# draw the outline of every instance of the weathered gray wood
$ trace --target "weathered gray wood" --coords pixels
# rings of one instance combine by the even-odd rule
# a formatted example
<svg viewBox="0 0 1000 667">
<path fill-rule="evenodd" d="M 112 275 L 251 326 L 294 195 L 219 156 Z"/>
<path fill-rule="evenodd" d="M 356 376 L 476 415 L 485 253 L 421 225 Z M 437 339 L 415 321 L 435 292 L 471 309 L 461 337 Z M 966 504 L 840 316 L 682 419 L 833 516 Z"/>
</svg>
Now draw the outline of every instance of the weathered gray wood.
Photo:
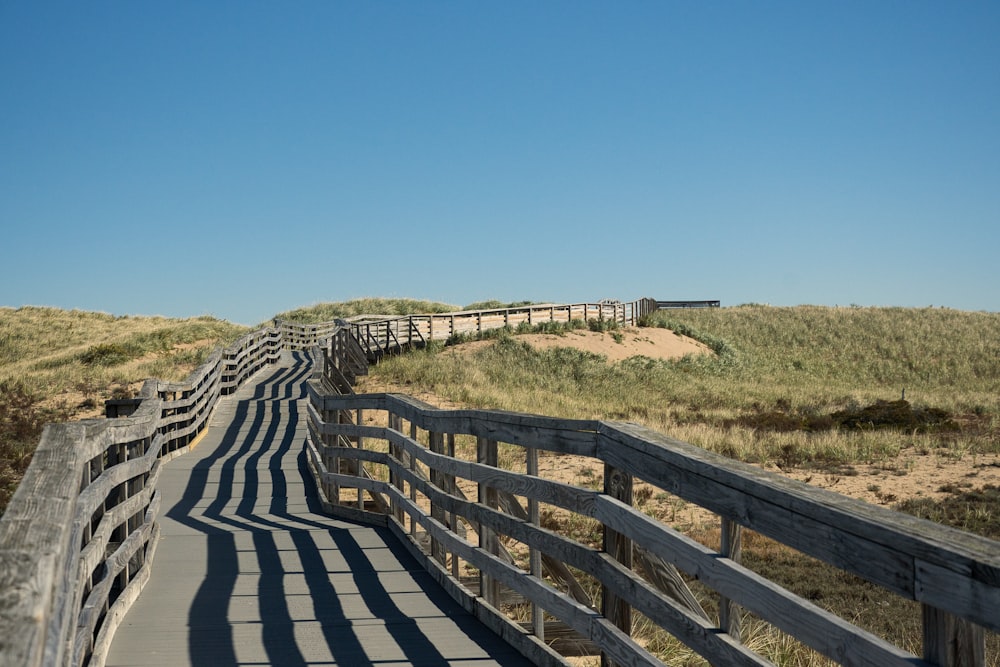
<svg viewBox="0 0 1000 667">
<path fill-rule="evenodd" d="M 820 559 L 850 571 L 904 597 L 922 601 L 995 630 L 1000 630 L 1000 617 L 994 613 L 1000 606 L 1000 551 L 991 540 L 881 508 L 740 463 L 634 425 L 618 424 L 602 426 L 602 458 L 686 499 Z M 933 586 L 919 583 L 918 564 L 936 568 Z"/>
<path fill-rule="evenodd" d="M 684 542 L 644 515 L 614 502 L 605 496 L 578 489 L 567 489 L 551 482 L 474 463 L 454 460 L 426 449 L 396 433 L 387 432 L 388 440 L 432 469 L 463 477 L 484 486 L 498 489 L 503 494 L 512 493 L 585 513 L 638 541 L 638 549 L 651 548 L 660 553 L 670 553 L 673 560 L 732 600 L 790 632 L 821 652 L 837 660 L 869 665 L 914 664 L 913 656 L 800 599 L 710 550 Z M 456 513 L 480 529 L 480 534 L 495 531 L 512 537 L 547 554 L 558 553 L 560 558 L 591 573 L 598 571 L 601 582 L 618 581 L 615 586 L 626 594 L 630 603 L 641 604 L 643 609 L 689 642 L 699 643 L 716 662 L 718 631 L 705 624 L 704 613 L 696 603 L 666 601 L 660 597 L 635 599 L 635 584 L 617 580 L 602 566 L 595 565 L 591 556 L 564 542 L 546 543 L 547 538 L 525 528 L 529 521 L 513 522 L 502 514 L 454 497 L 444 489 L 411 476 L 406 480 L 450 513 Z M 734 637 L 729 639 L 734 665 L 747 660 Z M 672 609 L 676 619 L 658 617 L 663 607 Z M 487 579 L 495 579 L 492 565 L 480 570 Z M 424 525 L 431 520 L 417 517 L 416 521 L 433 535 L 434 531 Z M 437 521 L 438 534 L 447 529 L 447 522 Z M 650 536 L 645 521 L 657 526 Z M 419 420 L 419 411 L 410 411 L 408 417 Z M 674 563 L 660 563 L 660 569 L 673 568 Z M 684 601 L 684 594 L 676 593 L 671 596 Z"/>
<path fill-rule="evenodd" d="M 477 461 L 482 465 L 494 469 L 498 463 L 498 445 L 496 441 L 492 441 L 485 437 L 479 436 L 477 440 Z M 480 566 L 480 591 L 487 604 L 497 608 L 500 595 L 498 580 Z M 490 526 L 477 522 L 479 529 L 479 548 L 484 550 L 492 556 L 497 555 L 499 545 L 496 533 Z M 478 492 L 477 502 L 488 508 L 496 507 L 498 503 L 497 493 L 496 489 L 483 482 L 479 482 L 477 486 Z"/>
<path fill-rule="evenodd" d="M 253 369 L 274 359 L 277 340 L 266 330 L 248 335 L 224 351 L 216 351 L 182 383 L 145 382 L 130 416 L 47 427 L 28 472 L 0 522 L 0 577 L 9 593 L 0 605 L 0 664 L 70 664 L 85 658 L 95 648 L 97 613 L 103 615 L 99 637 L 102 647 L 146 580 L 148 566 L 130 567 L 140 550 L 151 555 L 150 540 L 155 540 L 157 457 L 170 458 L 202 431 L 224 385 L 233 387 Z M 124 586 L 115 603 L 107 611 L 107 596 L 114 582 Z M 33 561 L 36 565 L 9 572 L 5 563 Z M 97 573 L 96 585 L 84 597 L 82 585 Z M 133 516 L 144 511 L 144 519 L 136 521 Z M 95 528 L 91 518 L 101 516 Z M 18 593 L 30 596 L 19 602 Z"/>
<path fill-rule="evenodd" d="M 537 603 L 532 602 L 531 608 L 532 633 L 541 640 L 545 641 L 545 629 L 544 612 Z M 537 548 L 529 547 L 529 573 L 540 580 L 543 576 L 542 554 Z M 539 472 L 538 451 L 534 448 L 527 448 L 526 453 L 526 475 L 538 477 Z M 527 520 L 535 527 L 540 527 L 540 505 L 536 498 L 528 498 Z M 454 459 L 454 450 L 450 454 Z M 507 317 L 505 312 L 505 324 Z M 520 501 L 516 504 L 520 507 Z"/>
<path fill-rule="evenodd" d="M 981 627 L 947 613 L 926 605 L 922 605 L 923 641 L 923 658 L 930 663 L 944 667 L 978 667 L 985 664 L 985 638 Z"/>
<path fill-rule="evenodd" d="M 611 523 L 635 542 L 695 577 L 718 592 L 824 655 L 838 662 L 855 665 L 902 667 L 915 664 L 911 654 L 798 597 L 770 581 L 732 561 L 720 557 L 718 553 L 642 514 L 609 500 L 599 500 L 595 509 L 595 518 L 604 523 Z"/>
<path fill-rule="evenodd" d="M 424 595 L 425 584 L 411 563 L 398 561 L 388 534 L 312 514 L 305 503 L 305 482 L 321 489 L 323 476 L 338 476 L 343 482 L 377 489 L 390 486 L 347 472 L 364 470 L 362 466 L 343 466 L 344 473 L 326 470 L 321 450 L 336 448 L 305 437 L 310 430 L 304 405 L 293 400 L 253 402 L 251 388 L 232 397 L 244 406 L 243 424 L 268 425 L 247 430 L 237 424 L 216 423 L 193 454 L 178 460 L 162 471 L 159 485 L 166 507 L 174 507 L 162 521 L 166 540 L 161 540 L 152 577 L 110 646 L 108 664 L 148 664 L 151 658 L 170 665 L 213 660 L 221 645 L 233 655 L 233 662 L 284 664 L 290 662 L 352 664 L 365 661 L 401 663 L 431 660 L 446 664 L 462 659 L 474 659 L 478 664 L 527 666 L 524 660 L 495 637 L 462 620 L 461 609 Z M 354 519 L 388 526 L 387 514 L 327 506 Z M 349 447 L 355 461 L 376 460 L 401 465 L 387 453 Z M 304 441 L 310 474 L 302 481 L 296 473 L 297 443 Z M 184 572 L 205 578 L 202 585 L 213 591 L 211 601 L 198 596 L 198 586 L 187 583 Z M 214 619 L 211 607 L 218 609 L 221 594 L 222 613 Z M 223 416 L 240 412 L 224 405 Z M 236 471 L 236 479 L 227 481 L 227 471 Z M 377 565 L 385 568 L 381 575 L 372 569 Z M 97 656 L 102 637 L 93 645 Z M 244 616 L 251 606 L 254 616 Z M 286 495 L 274 495 L 280 487 Z"/>
<path fill-rule="evenodd" d="M 612 624 L 626 635 L 631 635 L 632 625 L 632 610 L 627 598 L 619 596 L 607 583 L 602 583 L 602 614 Z M 630 474 L 606 464 L 604 468 L 604 494 L 630 507 L 633 503 L 633 481 Z M 631 570 L 633 563 L 633 551 L 632 542 L 626 537 L 606 523 L 603 527 L 603 551 L 627 569 Z M 616 667 L 614 662 L 606 652 L 602 651 L 601 658 L 602 667 Z"/>
<path fill-rule="evenodd" d="M 570 570 L 558 559 L 533 547 L 533 553 L 538 553 L 545 572 L 557 582 L 563 585 L 567 591 L 576 601 L 589 607 L 594 607 L 593 599 L 580 584 Z M 534 527 L 540 527 L 540 521 L 531 519 L 514 495 L 506 491 L 498 491 L 499 504 L 503 511 L 522 521 L 529 521 Z"/>
<path fill-rule="evenodd" d="M 424 494 L 450 511 L 457 512 L 492 530 L 507 535 L 567 562 L 597 577 L 616 595 L 628 600 L 638 610 L 666 628 L 691 647 L 721 665 L 768 664 L 727 635 L 718 633 L 711 624 L 660 593 L 615 561 L 584 546 L 478 503 L 474 504 L 455 498 L 410 475 L 409 482 L 417 485 Z M 415 504 L 409 503 L 408 511 L 429 533 L 478 567 L 488 580 L 498 581 L 528 596 L 535 590 L 535 597 L 529 597 L 552 613 L 573 613 L 574 606 L 566 607 L 565 602 L 572 599 L 555 589 L 546 588 L 546 594 L 539 598 L 537 590 L 510 583 L 509 564 L 498 570 L 496 564 L 502 562 L 484 549 L 477 550 L 477 555 L 468 555 L 464 540 L 447 533 L 446 527 L 421 511 Z M 601 623 L 581 630 L 580 619 L 558 616 L 592 640 L 620 664 L 633 664 L 637 654 L 624 648 L 633 644 L 626 634 L 601 616 Z M 561 602 L 553 603 L 552 595 L 559 595 Z"/>
<path fill-rule="evenodd" d="M 729 559 L 738 564 L 742 562 L 742 551 L 741 547 L 742 527 L 730 519 L 722 518 L 721 523 L 720 552 L 723 557 Z M 741 620 L 739 606 L 724 596 L 721 596 L 719 602 L 719 619 L 720 627 L 739 641 L 741 633 Z"/>
<path fill-rule="evenodd" d="M 708 616 L 685 582 L 676 568 L 661 557 L 638 545 L 633 544 L 633 548 L 636 562 L 644 573 L 647 580 L 661 592 L 667 595 L 688 610 L 706 620 L 710 620 Z M 738 635 L 733 635 L 735 640 L 739 640 Z"/>
</svg>

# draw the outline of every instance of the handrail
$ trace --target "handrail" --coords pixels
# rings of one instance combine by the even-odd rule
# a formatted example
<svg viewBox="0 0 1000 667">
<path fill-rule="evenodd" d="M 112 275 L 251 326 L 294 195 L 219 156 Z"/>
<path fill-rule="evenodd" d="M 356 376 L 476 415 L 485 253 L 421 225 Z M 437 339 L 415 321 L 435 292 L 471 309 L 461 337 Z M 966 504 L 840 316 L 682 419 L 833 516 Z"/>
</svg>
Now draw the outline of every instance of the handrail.
<svg viewBox="0 0 1000 667">
<path fill-rule="evenodd" d="M 438 410 L 409 397 L 395 394 L 332 396 L 314 381 L 310 386 L 309 461 L 318 486 L 325 491 L 324 509 L 334 515 L 390 526 L 449 592 L 493 627 L 540 660 L 545 660 L 545 624 L 516 625 L 501 613 L 497 581 L 520 594 L 535 608 L 563 621 L 618 664 L 662 664 L 629 637 L 631 610 L 638 611 L 714 664 L 770 664 L 739 641 L 739 615 L 730 605 L 739 605 L 839 664 L 878 665 L 982 664 L 982 628 L 1000 632 L 1000 543 L 868 504 L 743 464 L 635 425 L 609 422 L 569 420 L 484 410 Z M 924 653 L 918 657 L 800 598 L 739 564 L 738 535 L 742 525 L 923 605 Z M 728 538 L 718 551 L 703 546 L 633 507 L 631 488 L 639 480 L 716 513 Z M 582 604 L 556 583 L 545 584 L 529 561 L 512 564 L 499 556 L 497 535 L 527 545 L 532 562 L 537 554 L 557 559 L 590 575 L 603 589 L 601 610 Z M 725 612 L 718 624 L 707 620 L 675 593 L 633 568 L 632 556 L 650 554 L 694 577 L 718 593 Z M 539 477 L 533 462 L 541 451 L 590 457 L 604 465 L 603 491 L 582 488 Z M 605 535 L 601 548 L 582 544 L 538 521 L 539 503 L 598 521 Z M 531 517 L 502 511 L 498 493 L 527 501 Z M 477 592 L 457 576 L 467 566 L 480 573 Z M 360 501 L 363 492 L 392 509 L 382 514 Z M 480 490 L 474 501 L 457 492 L 459 479 Z M 499 442 L 517 468 L 508 472 L 497 460 Z M 455 526 L 465 523 L 478 534 L 478 542 L 463 538 Z M 364 411 L 367 420 L 348 424 L 337 415 Z M 364 469 L 364 478 L 338 471 Z M 466 457 L 455 453 L 464 438 Z"/>
<path fill-rule="evenodd" d="M 635 324 L 657 308 L 652 298 L 625 303 L 614 301 L 565 305 L 544 305 L 380 319 L 380 323 L 348 323 L 338 321 L 307 325 L 284 321 L 250 333 L 216 353 L 180 384 L 147 379 L 137 399 L 108 401 L 106 419 L 47 425 L 23 480 L 0 521 L 0 665 L 101 665 L 117 625 L 144 585 L 157 544 L 159 500 L 156 484 L 162 463 L 189 450 L 205 427 L 219 398 L 233 393 L 264 367 L 277 362 L 283 350 L 311 349 L 322 342 L 327 352 L 322 375 L 339 381 L 323 389 L 347 393 L 371 357 L 463 333 L 480 332 L 496 327 L 578 319 L 612 319 L 623 324 Z M 358 341 L 361 326 L 382 328 L 367 351 Z M 417 466 L 422 459 L 400 443 L 403 459 Z M 354 468 L 368 486 L 382 483 L 364 476 L 366 468 L 359 463 Z M 400 479 L 411 479 L 414 471 L 395 470 Z M 579 436 L 564 435 L 568 443 L 578 443 Z M 423 484 L 438 485 L 436 474 Z M 510 498 L 498 496 L 497 503 L 510 503 Z"/>
<path fill-rule="evenodd" d="M 487 331 L 503 328 L 515 328 L 521 325 L 536 325 L 545 322 L 561 322 L 597 320 L 615 321 L 622 326 L 637 326 L 641 320 L 657 309 L 657 302 L 652 299 L 641 299 L 631 302 L 609 301 L 568 304 L 535 304 L 517 307 L 394 316 L 362 316 L 347 320 L 353 334 L 365 347 L 370 361 L 413 347 L 421 347 L 430 341 L 445 341 L 454 336 L 482 334 Z"/>
<path fill-rule="evenodd" d="M 182 383 L 167 383 L 152 379 L 145 381 L 138 399 L 108 401 L 108 418 L 47 425 L 24 477 L 0 522 L 0 665 L 102 665 L 114 631 L 146 582 L 159 535 L 157 480 L 162 463 L 189 450 L 196 437 L 203 432 L 219 396 L 230 394 L 266 365 L 276 362 L 283 346 L 280 331 L 267 328 L 249 333 L 225 349 L 215 352 Z"/>
<path fill-rule="evenodd" d="M 699 308 L 718 308 L 722 303 L 718 300 L 677 300 L 673 301 L 656 301 L 657 309 Z"/>
</svg>

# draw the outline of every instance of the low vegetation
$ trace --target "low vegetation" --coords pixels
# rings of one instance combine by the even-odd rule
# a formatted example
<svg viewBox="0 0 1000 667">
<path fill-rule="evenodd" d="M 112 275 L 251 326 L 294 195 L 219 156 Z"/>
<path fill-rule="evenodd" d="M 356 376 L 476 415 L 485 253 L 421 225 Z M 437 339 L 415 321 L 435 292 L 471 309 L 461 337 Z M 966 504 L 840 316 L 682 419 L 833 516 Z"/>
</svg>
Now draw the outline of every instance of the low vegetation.
<svg viewBox="0 0 1000 667">
<path fill-rule="evenodd" d="M 0 308 L 0 515 L 30 462 L 45 422 L 103 415 L 104 399 L 130 397 L 146 378 L 155 377 L 170 381 L 182 380 L 216 348 L 233 340 L 246 332 L 247 328 L 209 317 L 174 319 L 155 317 L 121 317 L 100 313 L 33 307 Z"/>
<path fill-rule="evenodd" d="M 635 421 L 737 459 L 767 465 L 793 457 L 795 463 L 824 467 L 891 460 L 910 447 L 921 453 L 942 449 L 957 455 L 1000 451 L 996 436 L 1000 415 L 1000 315 L 932 309 L 847 308 L 743 306 L 735 308 L 657 313 L 646 324 L 667 327 L 707 343 L 716 355 L 694 355 L 671 361 L 634 357 L 610 366 L 602 356 L 566 348 L 536 350 L 512 336 L 498 335 L 495 344 L 467 355 L 442 355 L 437 348 L 385 361 L 373 372 L 373 378 L 400 386 L 415 386 L 459 404 L 572 417 Z"/>
<path fill-rule="evenodd" d="M 552 415 L 637 422 L 714 451 L 766 467 L 812 471 L 817 480 L 837 480 L 863 466 L 880 466 L 906 476 L 905 459 L 926 456 L 942 460 L 996 461 L 1000 450 L 1000 314 L 960 312 L 946 309 L 775 307 L 748 305 L 731 308 L 659 312 L 642 324 L 667 328 L 704 342 L 715 353 L 665 361 L 638 356 L 612 365 L 602 356 L 568 348 L 534 349 L 515 335 L 526 331 L 562 334 L 588 325 L 615 333 L 612 323 L 542 325 L 488 333 L 493 342 L 471 352 L 439 345 L 379 363 L 359 389 L 406 391 L 438 402 Z M 239 337 L 247 329 L 208 317 L 179 320 L 136 318 L 42 308 L 0 309 L 0 512 L 26 468 L 44 422 L 93 415 L 107 397 L 128 395 L 146 377 L 181 380 L 217 346 Z M 909 649 L 919 651 L 919 610 L 857 580 L 752 533 L 744 541 L 745 564 L 801 595 Z M 1000 487 L 978 483 L 974 473 L 935 488 L 934 499 L 917 487 L 909 497 L 897 497 L 869 483 L 879 501 L 899 510 L 1000 539 Z M 455 311 L 458 306 L 405 299 L 362 299 L 283 312 L 276 317 L 310 323 L 357 315 Z M 683 501 L 651 490 L 641 495 L 642 509 L 709 544 L 718 544 L 718 528 L 699 524 Z M 827 664 L 802 648 L 748 618 L 745 641 L 783 665 Z M 673 656 L 671 664 L 703 664 L 665 637 L 652 634 L 642 641 Z M 470 304 L 469 309 L 527 306 L 492 301 Z M 998 641 L 989 637 L 988 664 L 997 664 Z M 578 483 L 588 485 L 595 474 L 580 466 Z M 580 539 L 595 539 L 581 523 Z M 457 346 L 470 338 L 456 338 L 448 343 Z"/>
<path fill-rule="evenodd" d="M 438 302 L 410 299 L 363 298 L 341 302 L 323 303 L 279 313 L 275 318 L 310 324 L 332 321 L 339 318 L 346 318 L 364 315 L 403 315 L 419 313 L 440 313 L 458 311 L 460 307 Z"/>
<path fill-rule="evenodd" d="M 994 486 L 976 484 L 976 465 L 996 465 L 1000 445 L 1000 315 L 942 309 L 774 307 L 753 305 L 722 309 L 659 312 L 643 324 L 666 327 L 704 342 L 716 353 L 667 361 L 636 357 L 611 365 L 605 357 L 569 348 L 535 349 L 509 333 L 472 352 L 448 352 L 437 348 L 383 361 L 362 386 L 425 394 L 424 398 L 473 407 L 636 422 L 723 454 L 765 467 L 811 471 L 806 477 L 838 491 L 837 481 L 865 466 L 906 476 L 908 458 L 929 457 L 944 462 L 962 459 L 973 462 L 968 478 L 934 490 L 947 496 L 934 500 L 916 483 L 907 499 L 885 491 L 875 482 L 862 483 L 881 504 L 995 538 L 1000 527 L 1000 495 Z M 912 651 L 920 652 L 920 608 L 761 536 L 747 534 L 744 545 L 745 564 L 795 592 Z M 824 665 L 829 663 L 788 638 L 749 617 L 745 641 L 781 665 Z M 717 548 L 718 528 L 700 523 L 690 505 L 668 494 L 645 494 L 643 510 Z M 705 664 L 668 638 L 654 633 L 641 639 L 676 664 Z M 999 664 L 1000 641 L 993 634 L 988 637 L 988 664 Z M 577 483 L 586 486 L 595 473 L 573 463 Z M 712 598 L 704 596 L 705 606 L 711 611 Z"/>
</svg>

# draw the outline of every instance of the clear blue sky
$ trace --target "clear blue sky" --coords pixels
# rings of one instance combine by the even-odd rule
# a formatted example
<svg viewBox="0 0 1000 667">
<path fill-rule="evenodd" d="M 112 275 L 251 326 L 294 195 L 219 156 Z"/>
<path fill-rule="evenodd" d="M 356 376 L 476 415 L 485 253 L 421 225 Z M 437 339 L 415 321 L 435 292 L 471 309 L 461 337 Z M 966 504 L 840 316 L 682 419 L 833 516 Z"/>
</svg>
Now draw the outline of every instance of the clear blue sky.
<svg viewBox="0 0 1000 667">
<path fill-rule="evenodd" d="M 939 306 L 1000 312 L 1000 3 L 994 2 L 374 2 L 2 2 L 0 9 L 0 305 L 50 305 L 123 314 L 212 315 L 251 325 L 292 307 L 364 296 L 427 298 L 461 305 L 484 299 L 575 301 L 605 298 L 714 298 L 737 303 Z"/>
</svg>

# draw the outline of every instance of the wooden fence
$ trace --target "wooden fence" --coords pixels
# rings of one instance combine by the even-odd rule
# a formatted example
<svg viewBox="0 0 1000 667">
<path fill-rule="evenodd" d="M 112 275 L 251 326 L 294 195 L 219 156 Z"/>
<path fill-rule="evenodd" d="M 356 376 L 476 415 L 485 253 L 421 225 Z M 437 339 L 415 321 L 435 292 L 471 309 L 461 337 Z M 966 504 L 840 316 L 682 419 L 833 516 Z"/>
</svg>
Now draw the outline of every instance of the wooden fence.
<svg viewBox="0 0 1000 667">
<path fill-rule="evenodd" d="M 337 395 L 316 379 L 310 383 L 309 460 L 327 511 L 340 517 L 388 525 L 459 602 L 539 664 L 559 664 L 558 646 L 587 644 L 601 650 L 604 664 L 662 665 L 630 635 L 639 617 L 672 635 L 715 665 L 770 665 L 740 640 L 743 609 L 835 662 L 847 665 L 891 666 L 983 664 L 983 627 L 1000 632 L 1000 543 L 880 508 L 727 459 L 636 425 L 609 422 L 570 420 L 483 410 L 438 410 L 402 394 Z M 887 592 L 922 604 L 923 652 L 918 657 L 795 595 L 741 565 L 741 530 L 750 529 L 882 587 Z M 633 501 L 633 488 L 640 483 L 711 511 L 718 517 L 721 536 L 718 548 L 708 548 L 638 510 Z M 588 488 L 540 477 L 539 456 L 581 456 L 596 462 L 604 477 Z M 711 620 L 688 590 L 678 570 L 715 592 L 720 614 Z M 564 527 L 590 521 L 602 536 L 597 544 L 573 539 Z M 566 625 L 579 637 L 575 643 L 551 632 Z M 500 610 L 520 613 L 517 621 Z"/>
<path fill-rule="evenodd" d="M 717 308 L 721 306 L 720 300 L 683 300 L 681 301 L 656 301 L 657 309 L 699 308 Z"/>
<path fill-rule="evenodd" d="M 557 306 L 386 319 L 407 324 L 366 347 L 358 333 L 377 322 L 306 325 L 286 323 L 251 333 L 213 356 L 183 383 L 146 382 L 138 399 L 108 402 L 108 419 L 47 426 L 25 477 L 0 522 L 0 665 L 101 665 L 117 625 L 146 582 L 158 535 L 156 481 L 163 461 L 186 451 L 206 426 L 214 404 L 288 349 L 312 348 L 323 338 L 322 376 L 311 381 L 308 454 L 328 512 L 392 527 L 452 595 L 540 665 L 560 662 L 551 644 L 599 647 L 609 663 L 659 665 L 629 634 L 634 618 L 645 617 L 717 664 L 768 664 L 740 641 L 739 608 L 749 611 L 838 662 L 863 665 L 982 664 L 982 627 L 1000 631 L 1000 544 L 878 508 L 746 466 L 632 425 L 471 410 L 441 411 L 401 395 L 346 396 L 371 357 L 391 352 L 405 330 L 428 340 L 527 321 L 604 317 L 634 324 L 656 301 L 635 302 Z M 740 565 L 740 526 L 755 530 L 923 605 L 924 649 L 920 659 L 797 597 Z M 710 549 L 648 517 L 633 506 L 632 488 L 642 482 L 718 514 L 723 537 L 719 549 Z M 540 456 L 580 455 L 598 461 L 604 473 L 598 488 L 583 488 L 543 478 L 538 474 Z M 597 522 L 603 536 L 598 546 L 573 540 L 542 520 L 553 512 Z M 686 572 L 720 595 L 720 619 L 709 621 L 677 572 Z M 501 609 L 527 605 L 527 620 L 512 621 Z M 384 414 L 385 426 L 365 426 L 364 412 Z M 568 626 L 576 637 L 556 634 Z"/>
<path fill-rule="evenodd" d="M 162 463 L 186 451 L 205 428 L 218 398 L 232 393 L 265 366 L 278 360 L 282 350 L 312 349 L 324 339 L 338 361 L 323 368 L 325 377 L 337 378 L 330 390 L 347 391 L 358 376 L 367 372 L 367 359 L 395 351 L 401 318 L 383 318 L 396 337 L 378 334 L 378 317 L 343 328 L 343 322 L 301 324 L 284 321 L 249 334 L 211 357 L 181 384 L 147 380 L 137 399 L 107 401 L 106 419 L 47 425 L 26 474 L 0 521 L 0 665 L 101 665 L 117 625 L 147 580 L 158 536 L 156 483 Z M 640 301 L 629 304 L 588 304 L 583 307 L 591 317 L 633 317 Z M 553 317 L 576 306 L 548 306 L 509 310 L 511 322 L 520 317 L 539 321 L 543 310 Z M 449 313 L 454 322 L 492 322 L 493 311 Z M 411 321 L 442 330 L 442 316 L 414 316 Z M 404 346 L 415 344 L 418 337 L 414 332 Z"/>
<path fill-rule="evenodd" d="M 491 330 L 539 325 L 548 322 L 565 323 L 575 320 L 586 322 L 592 320 L 615 322 L 622 326 L 636 326 L 645 317 L 657 310 L 657 302 L 652 299 L 642 299 L 632 302 L 608 301 L 559 305 L 553 304 L 537 304 L 518 307 L 431 314 L 411 315 L 392 318 L 361 316 L 347 321 L 352 334 L 362 347 L 369 359 L 374 361 L 385 354 L 397 353 L 412 347 L 422 347 L 429 341 L 444 341 L 459 336 L 475 336 Z"/>
<path fill-rule="evenodd" d="M 246 335 L 231 346 L 214 354 L 181 384 L 147 380 L 137 399 L 109 401 L 106 408 L 109 419 L 47 425 L 25 476 L 0 521 L 0 664 L 15 666 L 101 665 L 115 630 L 147 579 L 159 532 L 157 520 L 159 505 L 156 483 L 162 463 L 188 450 L 193 440 L 204 430 L 217 399 L 233 392 L 262 367 L 277 360 L 282 348 L 280 334 L 269 328 Z"/>
</svg>

